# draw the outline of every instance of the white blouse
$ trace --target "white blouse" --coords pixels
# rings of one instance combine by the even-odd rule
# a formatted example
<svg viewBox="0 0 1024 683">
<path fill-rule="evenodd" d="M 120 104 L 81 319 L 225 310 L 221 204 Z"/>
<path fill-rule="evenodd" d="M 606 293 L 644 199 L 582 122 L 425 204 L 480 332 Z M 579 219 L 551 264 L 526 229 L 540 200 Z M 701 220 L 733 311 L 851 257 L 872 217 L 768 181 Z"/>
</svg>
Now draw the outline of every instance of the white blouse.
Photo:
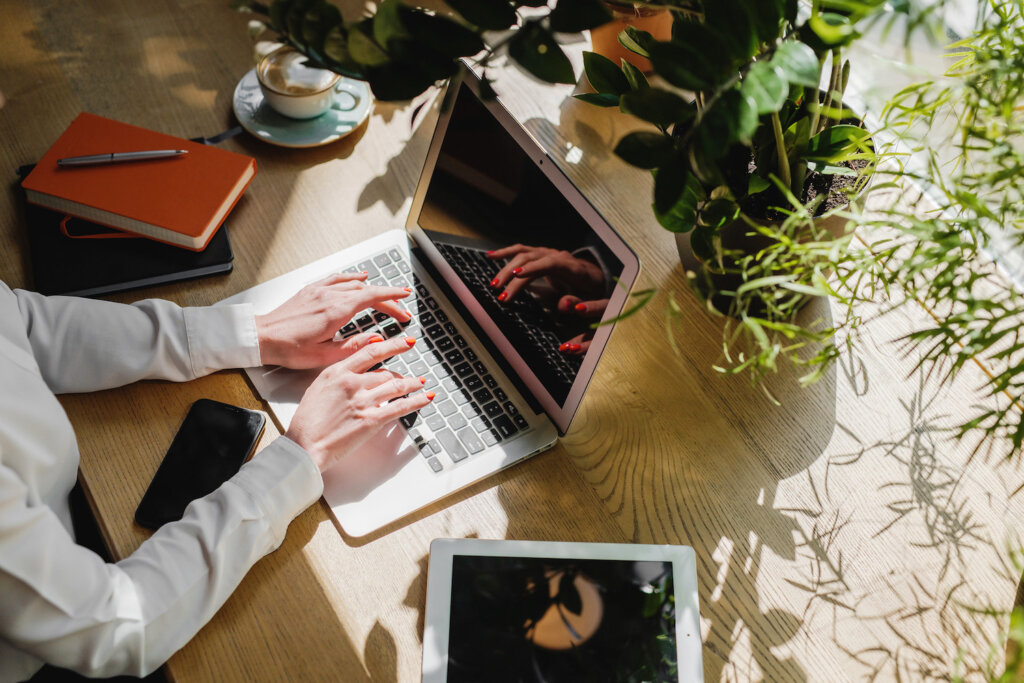
<svg viewBox="0 0 1024 683">
<path fill-rule="evenodd" d="M 51 297 L 9 288 L 0 281 L 0 682 L 28 678 L 46 662 L 94 676 L 145 675 L 159 666 L 194 636 L 219 608 L 255 562 L 281 544 L 289 521 L 322 495 L 322 478 L 306 451 L 283 436 L 258 453 L 219 489 L 189 505 L 182 520 L 163 526 L 126 559 L 111 565 L 73 541 L 68 495 L 76 479 L 79 454 L 73 429 L 54 393 L 98 391 L 143 379 L 189 380 L 223 368 L 258 366 L 260 361 L 254 317 L 250 305 L 182 309 L 168 301 L 148 300 L 131 305 L 66 297 Z"/>
</svg>

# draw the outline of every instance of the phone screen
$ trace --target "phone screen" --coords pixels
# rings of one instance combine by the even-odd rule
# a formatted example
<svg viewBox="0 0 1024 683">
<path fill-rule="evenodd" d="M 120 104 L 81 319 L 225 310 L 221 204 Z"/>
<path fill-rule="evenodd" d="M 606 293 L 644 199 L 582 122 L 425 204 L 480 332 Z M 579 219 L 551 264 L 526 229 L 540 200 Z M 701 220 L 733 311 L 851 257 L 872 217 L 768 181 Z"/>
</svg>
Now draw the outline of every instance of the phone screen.
<svg viewBox="0 0 1024 683">
<path fill-rule="evenodd" d="M 255 447 L 263 431 L 266 419 L 264 414 L 208 399 L 200 399 L 192 405 L 135 513 L 136 523 L 154 530 L 166 523 L 180 519 L 189 503 L 212 492 L 237 472 Z"/>
</svg>

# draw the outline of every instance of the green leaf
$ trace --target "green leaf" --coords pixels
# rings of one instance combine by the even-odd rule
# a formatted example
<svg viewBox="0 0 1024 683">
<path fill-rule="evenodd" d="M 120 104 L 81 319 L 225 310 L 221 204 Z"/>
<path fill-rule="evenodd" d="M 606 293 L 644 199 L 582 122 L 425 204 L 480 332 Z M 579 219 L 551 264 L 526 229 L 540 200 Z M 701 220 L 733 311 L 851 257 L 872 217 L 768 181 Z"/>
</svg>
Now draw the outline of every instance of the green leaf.
<svg viewBox="0 0 1024 683">
<path fill-rule="evenodd" d="M 389 55 L 369 37 L 368 31 L 372 31 L 372 19 L 369 26 L 365 21 L 351 28 L 348 37 L 348 48 L 351 58 L 359 64 L 371 67 L 380 66 L 389 62 Z"/>
<path fill-rule="evenodd" d="M 343 25 L 339 24 L 330 29 L 325 36 L 321 49 L 322 54 L 338 63 L 344 63 L 349 61 L 350 57 L 347 47 L 348 40 Z"/>
<path fill-rule="evenodd" d="M 613 62 L 604 56 L 593 52 L 583 51 L 584 70 L 591 85 L 598 93 L 607 93 L 620 95 L 630 90 L 630 84 L 625 73 Z"/>
<path fill-rule="evenodd" d="M 685 158 L 677 156 L 656 170 L 655 174 L 654 197 L 654 209 L 657 214 L 669 213 L 679 201 L 686 187 L 690 174 Z"/>
<path fill-rule="evenodd" d="M 699 219 L 702 225 L 711 228 L 717 229 L 736 218 L 739 213 L 739 206 L 733 201 L 726 198 L 719 198 L 711 201 L 704 205 L 701 210 Z"/>
<path fill-rule="evenodd" d="M 292 0 L 289 5 L 285 21 L 289 38 L 300 48 L 305 48 L 306 44 L 303 35 L 303 28 L 306 10 L 317 4 L 321 0 Z"/>
<path fill-rule="evenodd" d="M 756 62 L 749 70 L 741 85 L 741 93 L 752 100 L 758 114 L 767 114 L 779 111 L 786 102 L 789 91 L 789 86 L 782 72 L 778 67 L 766 62 Z"/>
<path fill-rule="evenodd" d="M 402 3 L 398 0 L 382 0 L 378 6 L 377 11 L 373 18 L 372 24 L 374 41 L 379 45 L 386 48 L 392 39 L 404 39 L 409 35 L 402 21 L 401 15 Z"/>
<path fill-rule="evenodd" d="M 758 175 L 754 174 L 749 177 L 747 192 L 748 195 L 753 195 L 761 192 L 772 186 L 771 182 Z"/>
<path fill-rule="evenodd" d="M 704 199 L 705 194 L 699 180 L 691 174 L 688 177 L 682 194 L 675 204 L 669 211 L 662 213 L 654 207 L 656 219 L 664 228 L 672 232 L 685 233 L 695 228 L 697 221 L 697 206 Z M 656 173 L 655 181 L 657 190 L 657 175 L 663 171 L 659 169 Z"/>
<path fill-rule="evenodd" d="M 647 88 L 642 90 L 625 92 L 622 96 L 620 105 L 623 112 L 631 114 L 659 126 L 669 126 L 675 123 L 689 121 L 695 114 L 695 109 L 691 104 L 675 93 L 659 88 Z"/>
<path fill-rule="evenodd" d="M 620 140 L 615 149 L 615 154 L 631 165 L 641 168 L 650 169 L 659 167 L 671 160 L 674 155 L 675 147 L 673 137 L 664 134 L 640 131 L 628 134 Z"/>
<path fill-rule="evenodd" d="M 859 150 L 861 146 L 870 145 L 870 132 L 858 126 L 846 124 L 841 124 L 827 128 L 809 141 L 805 158 L 809 160 L 828 161 L 835 161 L 838 157 Z"/>
<path fill-rule="evenodd" d="M 613 17 L 606 4 L 601 0 L 558 0 L 557 4 L 549 14 L 549 25 L 551 30 L 558 32 L 577 32 L 591 29 L 611 21 Z"/>
<path fill-rule="evenodd" d="M 626 77 L 630 87 L 633 90 L 640 90 L 649 87 L 649 83 L 647 77 L 641 70 L 625 59 L 621 59 L 621 68 Z"/>
<path fill-rule="evenodd" d="M 704 226 L 696 225 L 690 237 L 691 248 L 695 256 L 705 264 L 710 264 L 715 261 L 717 252 L 717 243 L 719 239 L 717 231 L 711 228 Z"/>
<path fill-rule="evenodd" d="M 652 35 L 648 32 L 640 30 L 632 26 L 627 26 L 627 28 L 618 35 L 618 42 L 629 51 L 644 57 L 650 57 L 649 50 L 650 46 L 656 42 Z"/>
<path fill-rule="evenodd" d="M 446 3 L 462 16 L 467 22 L 486 30 L 500 30 L 508 28 L 516 23 L 517 19 L 514 5 L 506 0 L 446 0 Z"/>
<path fill-rule="evenodd" d="M 482 51 L 485 47 L 482 38 L 470 28 L 442 16 L 427 14 L 421 10 L 404 6 L 402 16 L 403 22 L 413 41 L 431 48 L 452 58 L 472 56 Z"/>
<path fill-rule="evenodd" d="M 850 168 L 845 166 L 831 165 L 821 161 L 809 161 L 808 166 L 809 170 L 825 175 L 856 176 L 857 172 Z"/>
<path fill-rule="evenodd" d="M 517 31 L 509 43 L 509 55 L 524 68 L 539 79 L 551 83 L 560 83 L 573 84 L 576 80 L 571 63 L 551 34 L 536 21 L 530 21 Z"/>
<path fill-rule="evenodd" d="M 609 93 L 580 93 L 572 96 L 576 99 L 601 107 L 614 107 L 619 106 L 620 100 L 620 96 Z"/>
<path fill-rule="evenodd" d="M 758 127 L 759 120 L 753 101 L 735 88 L 724 93 L 719 99 L 701 118 L 697 136 L 702 149 L 711 159 L 720 158 L 733 143 L 738 142 L 749 145 L 751 137 Z"/>
<path fill-rule="evenodd" d="M 790 83 L 815 88 L 819 86 L 820 78 L 820 64 L 813 50 L 806 45 L 795 40 L 789 40 L 782 43 L 776 50 L 770 61 L 772 65 L 778 68 Z"/>
<path fill-rule="evenodd" d="M 809 27 L 827 47 L 838 47 L 848 44 L 857 37 L 857 33 L 849 18 L 831 11 L 812 15 L 808 22 Z"/>
<path fill-rule="evenodd" d="M 273 0 L 270 5 L 269 10 L 269 17 L 274 28 L 279 32 L 287 32 L 287 15 L 293 0 Z"/>
<path fill-rule="evenodd" d="M 749 5 L 761 3 L 738 0 L 714 0 L 704 3 L 704 26 L 717 30 L 722 39 L 721 45 L 727 46 L 733 58 L 744 62 L 757 52 L 759 44 L 758 37 L 753 29 L 753 22 Z"/>
<path fill-rule="evenodd" d="M 713 80 L 708 78 L 706 63 L 687 46 L 675 43 L 653 43 L 649 48 L 650 58 L 655 71 L 669 83 L 683 89 L 694 91 L 708 89 L 713 86 Z"/>
<path fill-rule="evenodd" d="M 320 54 L 325 54 L 324 44 L 328 33 L 334 28 L 342 24 L 342 17 L 337 7 L 326 3 L 319 3 L 305 12 L 302 24 L 302 33 L 305 43 Z"/>
</svg>

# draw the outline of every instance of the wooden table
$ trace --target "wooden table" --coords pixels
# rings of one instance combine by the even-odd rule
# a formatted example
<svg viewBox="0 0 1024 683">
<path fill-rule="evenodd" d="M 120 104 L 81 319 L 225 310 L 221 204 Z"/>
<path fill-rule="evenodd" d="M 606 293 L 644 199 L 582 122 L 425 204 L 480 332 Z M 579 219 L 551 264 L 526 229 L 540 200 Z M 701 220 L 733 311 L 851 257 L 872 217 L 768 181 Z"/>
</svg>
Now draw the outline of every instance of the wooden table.
<svg viewBox="0 0 1024 683">
<path fill-rule="evenodd" d="M 573 101 L 569 86 L 541 86 L 510 68 L 498 81 L 505 102 L 640 255 L 644 267 L 637 288 L 658 288 L 656 301 L 617 329 L 571 431 L 555 448 L 364 539 L 341 534 L 321 502 L 294 520 L 282 547 L 257 564 L 225 607 L 166 667 L 173 680 L 418 680 L 428 544 L 436 536 L 689 544 L 697 550 L 706 679 L 826 680 L 946 676 L 957 670 L 982 671 L 1003 619 L 983 616 L 977 608 L 1009 609 L 1020 574 L 1008 552 L 1020 543 L 1015 521 L 1024 515 L 1020 460 L 1005 461 L 1002 443 L 971 457 L 973 443 L 953 441 L 946 429 L 960 422 L 980 398 L 981 369 L 969 366 L 950 387 L 926 380 L 894 340 L 923 320 L 926 312 L 912 307 L 867 323 L 857 353 L 848 353 L 818 385 L 801 391 L 787 372 L 771 382 L 779 407 L 741 378 L 721 377 L 711 367 L 720 355 L 721 321 L 707 316 L 685 285 L 671 235 L 658 227 L 650 213 L 650 175 L 627 166 L 609 152 L 615 140 L 639 124 L 626 116 Z M 4 0 L 0 23 L 0 162 L 7 171 L 38 158 L 80 110 L 183 136 L 210 135 L 233 125 L 230 100 L 235 83 L 252 66 L 245 22 L 224 0 L 168 0 L 164 2 Z M 236 256 L 233 274 L 111 297 L 122 302 L 155 295 L 186 305 L 208 304 L 402 223 L 426 150 L 434 112 L 413 121 L 414 105 L 380 105 L 366 126 L 341 142 L 316 149 L 287 151 L 242 135 L 222 145 L 258 158 L 259 174 L 229 219 Z M 148 382 L 113 391 L 61 398 L 80 438 L 82 479 L 114 557 L 126 557 L 147 535 L 131 521 L 134 509 L 189 403 L 204 396 L 258 408 L 260 403 L 241 373 L 233 370 L 187 384 Z M 23 212 L 13 185 L 0 198 L 0 278 L 12 286 L 30 286 Z M 672 329 L 681 351 L 674 356 L 666 337 L 664 310 L 670 293 L 684 312 Z M 568 46 L 579 74 L 583 40 Z M 842 312 L 820 301 L 816 313 L 837 316 Z M 859 313 L 871 319 L 879 307 L 865 306 Z"/>
</svg>

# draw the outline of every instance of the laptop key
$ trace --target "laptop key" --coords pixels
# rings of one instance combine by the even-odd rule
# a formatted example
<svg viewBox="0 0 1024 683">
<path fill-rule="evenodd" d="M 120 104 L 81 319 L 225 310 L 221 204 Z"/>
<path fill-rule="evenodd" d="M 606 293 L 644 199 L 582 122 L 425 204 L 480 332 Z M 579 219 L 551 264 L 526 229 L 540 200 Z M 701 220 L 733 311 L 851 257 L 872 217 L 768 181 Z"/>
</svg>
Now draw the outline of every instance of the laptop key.
<svg viewBox="0 0 1024 683">
<path fill-rule="evenodd" d="M 460 348 L 466 348 L 467 344 L 464 338 L 459 335 L 457 335 L 455 339 L 456 346 Z M 474 359 L 469 359 L 472 360 Z"/>
<path fill-rule="evenodd" d="M 373 318 L 376 322 L 381 323 L 389 319 L 389 315 L 379 311 L 374 313 L 373 314 Z"/>
<path fill-rule="evenodd" d="M 398 267 L 401 272 L 408 273 L 412 270 L 408 263 L 401 259 L 398 263 Z"/>
<path fill-rule="evenodd" d="M 453 349 L 445 354 L 445 360 L 453 365 L 461 362 L 465 359 L 462 353 L 457 349 Z"/>
<path fill-rule="evenodd" d="M 466 404 L 470 402 L 470 398 L 465 391 L 456 391 L 452 393 L 452 397 L 455 403 L 460 406 Z"/>
<path fill-rule="evenodd" d="M 491 402 L 484 406 L 484 410 L 486 415 L 491 418 L 495 418 L 497 416 L 502 415 L 502 410 L 500 405 L 496 402 Z"/>
<path fill-rule="evenodd" d="M 493 389 L 497 387 L 498 385 L 497 381 L 489 374 L 483 374 L 483 380 L 487 387 Z"/>
<path fill-rule="evenodd" d="M 437 346 L 438 350 L 446 352 L 452 350 L 454 346 L 454 343 L 451 338 L 447 337 L 443 337 L 438 339 Z"/>
<path fill-rule="evenodd" d="M 500 439 L 494 434 L 492 430 L 485 430 L 480 435 L 487 446 L 493 446 L 497 444 Z"/>
<path fill-rule="evenodd" d="M 436 413 L 427 417 L 426 422 L 427 426 L 436 433 L 439 429 L 440 430 L 447 426 L 443 416 Z"/>
<path fill-rule="evenodd" d="M 483 381 L 476 375 L 471 375 L 465 379 L 464 384 L 466 389 L 472 392 L 480 389 L 483 385 Z"/>
<path fill-rule="evenodd" d="M 428 464 L 435 473 L 443 471 L 443 466 L 439 459 L 435 457 L 430 457 L 427 461 Z"/>
<path fill-rule="evenodd" d="M 469 454 L 451 430 L 447 429 L 442 429 L 435 432 L 435 436 L 440 443 L 443 449 L 446 451 L 453 462 L 458 462 L 467 458 Z"/>
<path fill-rule="evenodd" d="M 434 298 L 430 296 L 425 296 L 425 302 L 427 307 L 435 312 L 439 308 L 439 304 L 437 302 Z"/>
<path fill-rule="evenodd" d="M 459 387 L 459 381 L 455 378 L 451 377 L 447 377 L 440 383 L 444 388 L 449 391 L 456 391 Z"/>
<path fill-rule="evenodd" d="M 465 348 L 463 352 L 467 360 L 472 361 L 477 361 L 477 356 L 475 352 L 471 349 Z M 455 342 L 458 342 L 459 337 L 457 337 Z"/>
<path fill-rule="evenodd" d="M 494 390 L 494 394 L 497 399 L 498 400 L 503 402 L 507 400 L 507 396 L 501 388 L 497 388 Z"/>
<path fill-rule="evenodd" d="M 412 428 L 416 422 L 418 418 L 418 414 L 414 412 L 401 417 L 400 422 L 408 429 Z"/>
<path fill-rule="evenodd" d="M 403 262 L 402 256 L 398 249 L 394 248 L 390 248 L 387 253 L 391 260 L 395 262 Z"/>
<path fill-rule="evenodd" d="M 425 329 L 426 333 L 429 337 L 435 339 L 444 336 L 444 331 L 440 325 L 434 325 Z"/>
<path fill-rule="evenodd" d="M 446 332 L 451 335 L 458 335 L 457 329 L 452 322 L 444 322 L 443 325 Z"/>
<path fill-rule="evenodd" d="M 440 310 L 433 311 L 438 321 L 443 323 L 448 321 L 449 319 L 448 315 L 444 311 Z"/>
<path fill-rule="evenodd" d="M 464 427 L 469 423 L 464 416 L 460 414 L 456 413 L 449 418 L 448 422 L 449 426 L 456 430 L 462 429 Z"/>
<path fill-rule="evenodd" d="M 367 260 L 357 264 L 357 269 L 360 271 L 367 272 L 369 279 L 375 278 L 379 276 L 379 272 L 375 265 L 374 265 L 372 261 Z"/>
<path fill-rule="evenodd" d="M 528 423 L 524 416 L 520 414 L 515 414 L 513 417 L 513 421 L 519 429 L 524 430 L 528 428 Z"/>
<path fill-rule="evenodd" d="M 418 411 L 421 416 L 425 418 L 435 414 L 437 410 L 433 403 L 429 403 Z"/>
<path fill-rule="evenodd" d="M 517 415 L 519 411 L 513 403 L 509 401 L 503 404 L 504 409 L 506 413 L 507 413 L 511 416 Z"/>
<path fill-rule="evenodd" d="M 477 417 L 472 419 L 470 423 L 477 432 L 482 432 L 489 429 L 490 425 L 489 421 L 485 418 L 481 417 Z"/>
<path fill-rule="evenodd" d="M 379 267 L 383 267 L 389 265 L 391 261 L 390 257 L 386 253 L 382 253 L 377 255 L 373 259 L 374 263 Z"/>
<path fill-rule="evenodd" d="M 381 269 L 382 276 L 390 281 L 394 281 L 395 278 L 399 277 L 400 272 L 397 266 L 393 265 L 388 265 Z"/>
<path fill-rule="evenodd" d="M 455 372 L 459 377 L 464 378 L 469 375 L 473 374 L 473 369 L 470 364 L 465 362 L 460 364 L 455 367 Z"/>
<path fill-rule="evenodd" d="M 412 375 L 418 377 L 426 375 L 429 371 L 427 364 L 422 359 L 414 362 L 409 365 L 409 370 Z"/>
<path fill-rule="evenodd" d="M 482 374 L 486 374 L 487 370 L 486 366 L 480 361 L 474 361 L 473 366 L 477 373 Z"/>
<path fill-rule="evenodd" d="M 347 336 L 354 333 L 358 330 L 358 326 L 354 322 L 350 322 L 342 328 L 339 331 L 342 336 Z"/>
<path fill-rule="evenodd" d="M 493 424 L 503 438 L 508 438 L 514 435 L 519 430 L 508 417 L 504 415 L 499 415 L 493 419 Z"/>
<path fill-rule="evenodd" d="M 384 336 L 389 338 L 394 337 L 403 332 L 402 328 L 396 323 L 392 322 L 383 328 L 382 333 L 383 331 Z"/>
<path fill-rule="evenodd" d="M 420 322 L 424 327 L 428 327 L 433 325 L 437 322 L 433 314 L 428 311 L 423 313 L 419 317 Z"/>
<path fill-rule="evenodd" d="M 456 433 L 460 440 L 468 451 L 472 454 L 474 454 L 484 450 L 485 446 L 484 444 L 473 430 L 468 428 L 460 430 Z"/>
<path fill-rule="evenodd" d="M 476 401 L 481 404 L 485 404 L 493 398 L 491 393 L 487 388 L 482 388 L 474 392 L 473 396 Z"/>
<path fill-rule="evenodd" d="M 446 417 L 456 413 L 458 409 L 452 401 L 445 400 L 438 404 L 438 409 L 440 413 Z"/>
</svg>

